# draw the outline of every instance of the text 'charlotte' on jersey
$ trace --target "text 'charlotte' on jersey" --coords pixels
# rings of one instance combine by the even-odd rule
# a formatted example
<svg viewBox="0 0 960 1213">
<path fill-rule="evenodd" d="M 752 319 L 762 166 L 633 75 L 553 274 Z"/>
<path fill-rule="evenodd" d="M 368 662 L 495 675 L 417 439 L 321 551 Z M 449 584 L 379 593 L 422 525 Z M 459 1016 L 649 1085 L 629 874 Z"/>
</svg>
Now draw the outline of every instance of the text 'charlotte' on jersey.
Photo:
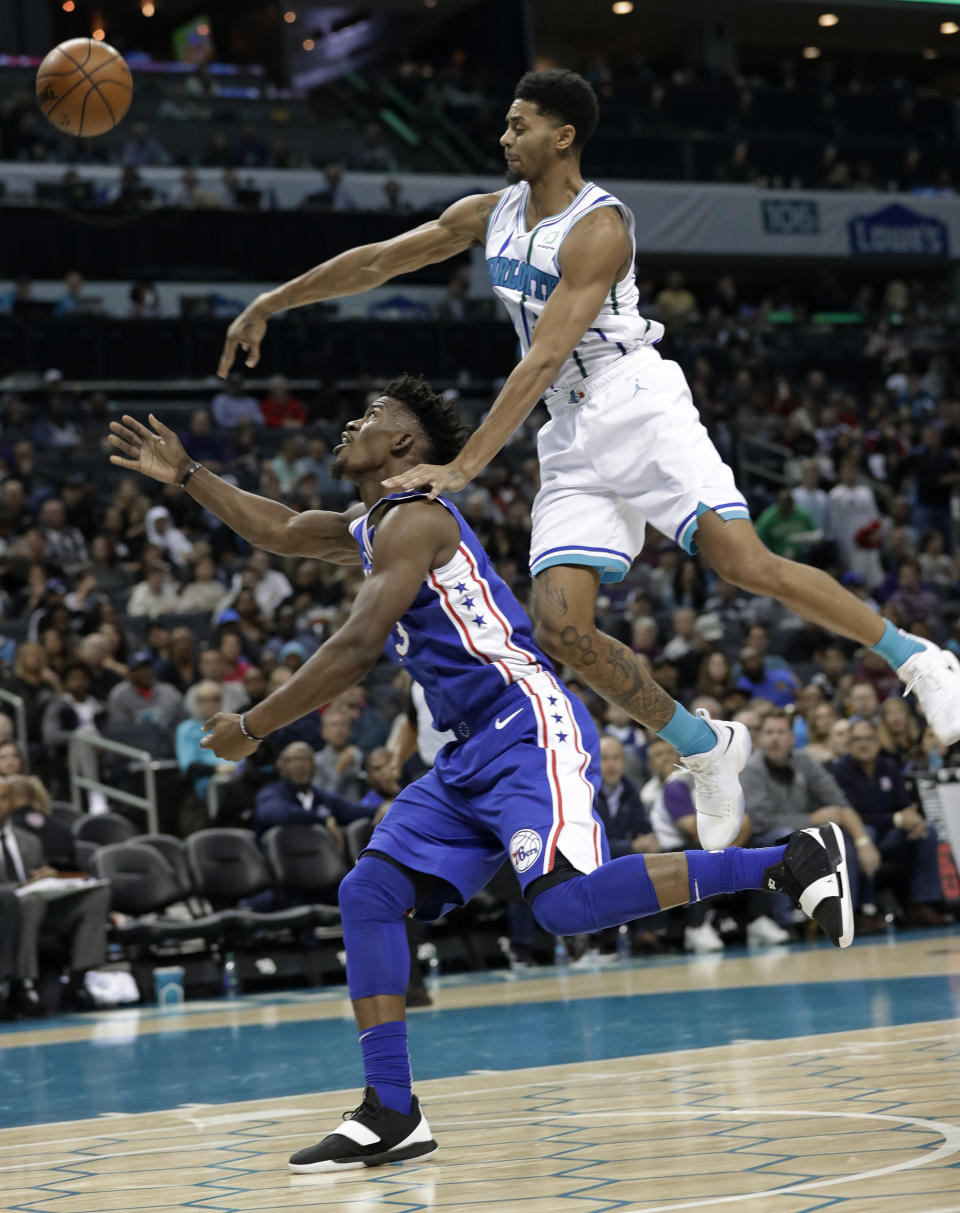
<svg viewBox="0 0 960 1213">
<path fill-rule="evenodd" d="M 441 497 L 436 501 L 450 511 L 459 526 L 460 540 L 456 553 L 445 565 L 430 571 L 414 601 L 395 626 L 385 650 L 389 658 L 406 668 L 423 689 L 437 729 L 453 729 L 461 720 L 481 716 L 497 702 L 506 687 L 544 671 L 553 671 L 549 660 L 534 644 L 531 622 L 508 586 L 498 575 L 475 534 L 456 508 Z M 414 491 L 387 496 L 348 527 L 360 548 L 365 575 L 372 570 L 375 525 L 370 516 L 382 517 L 385 508 L 401 508 L 404 502 L 424 497 L 424 492 Z"/>
<path fill-rule="evenodd" d="M 631 243 L 631 263 L 622 279 L 613 285 L 593 325 L 588 329 L 559 375 L 556 386 L 583 379 L 640 345 L 656 343 L 664 333 L 662 324 L 641 317 L 633 262 L 636 251 L 633 214 L 625 204 L 596 184 L 588 182 L 562 213 L 544 218 L 529 231 L 525 225 L 530 186 L 523 181 L 504 190 L 488 222 L 485 249 L 486 264 L 494 292 L 507 309 L 525 355 L 530 348 L 534 327 L 562 275 L 558 257 L 565 237 L 581 218 L 602 207 L 615 207 L 621 215 Z"/>
</svg>

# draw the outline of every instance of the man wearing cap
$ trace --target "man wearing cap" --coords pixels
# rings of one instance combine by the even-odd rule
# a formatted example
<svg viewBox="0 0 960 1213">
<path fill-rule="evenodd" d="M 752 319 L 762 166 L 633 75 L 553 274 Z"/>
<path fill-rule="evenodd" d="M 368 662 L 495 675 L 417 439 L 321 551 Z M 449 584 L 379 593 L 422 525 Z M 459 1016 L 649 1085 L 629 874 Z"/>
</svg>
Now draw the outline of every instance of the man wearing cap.
<svg viewBox="0 0 960 1213">
<path fill-rule="evenodd" d="M 109 729 L 122 729 L 154 724 L 172 736 L 173 729 L 183 716 L 183 698 L 170 684 L 154 682 L 151 653 L 141 649 L 130 658 L 128 678 L 113 688 L 107 701 Z"/>
</svg>

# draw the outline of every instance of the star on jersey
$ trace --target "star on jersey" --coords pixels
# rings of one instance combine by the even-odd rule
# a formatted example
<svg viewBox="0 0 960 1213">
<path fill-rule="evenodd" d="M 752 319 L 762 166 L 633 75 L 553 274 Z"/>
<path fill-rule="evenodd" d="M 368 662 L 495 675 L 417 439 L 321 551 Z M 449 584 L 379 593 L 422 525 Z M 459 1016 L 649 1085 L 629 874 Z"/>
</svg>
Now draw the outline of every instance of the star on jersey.
<svg viewBox="0 0 960 1213">
<path fill-rule="evenodd" d="M 463 606 L 467 609 L 474 609 L 475 599 L 472 597 L 467 597 L 463 599 Z"/>
<path fill-rule="evenodd" d="M 553 696 L 548 697 L 548 701 L 551 706 L 555 706 L 557 702 L 557 697 Z"/>
<path fill-rule="evenodd" d="M 567 740 L 567 734 L 563 732 L 558 732 L 557 736 L 557 740 L 562 743 Z"/>
<path fill-rule="evenodd" d="M 479 626 L 483 626 L 485 622 L 484 617 L 479 615 L 475 615 L 474 620 L 475 624 Z"/>
<path fill-rule="evenodd" d="M 558 723 L 562 723 L 563 717 L 559 714 L 554 714 L 553 719 Z"/>
<path fill-rule="evenodd" d="M 456 584 L 455 588 L 457 592 L 464 594 L 467 592 L 467 587 L 463 582 Z"/>
</svg>

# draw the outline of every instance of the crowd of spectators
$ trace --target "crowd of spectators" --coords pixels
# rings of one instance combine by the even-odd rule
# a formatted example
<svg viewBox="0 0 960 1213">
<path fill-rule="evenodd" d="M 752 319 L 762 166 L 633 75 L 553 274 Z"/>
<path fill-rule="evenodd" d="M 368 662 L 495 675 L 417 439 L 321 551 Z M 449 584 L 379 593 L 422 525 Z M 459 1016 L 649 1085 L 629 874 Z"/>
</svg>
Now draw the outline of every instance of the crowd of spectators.
<svg viewBox="0 0 960 1213">
<path fill-rule="evenodd" d="M 935 75 L 928 62 L 907 62 L 891 74 L 888 62 L 856 65 L 826 56 L 808 60 L 799 55 L 745 68 L 730 62 L 650 64 L 626 44 L 616 54 L 588 53 L 577 64 L 599 93 L 604 119 L 587 167 L 597 176 L 635 175 L 642 163 L 653 179 L 710 180 L 761 186 L 953 193 L 960 165 L 953 150 L 953 80 Z M 169 134 L 150 130 L 137 111 L 124 138 L 62 142 L 38 114 L 30 88 L 12 88 L 0 109 L 0 157 L 29 163 L 114 163 L 127 169 L 123 183 L 96 197 L 93 204 L 126 207 L 161 203 L 209 206 L 250 205 L 251 188 L 238 184 L 237 173 L 258 168 L 325 168 L 336 157 L 346 169 L 391 174 L 401 171 L 449 171 L 454 165 L 436 152 L 432 139 L 403 140 L 379 116 L 392 112 L 417 131 L 455 130 L 459 157 L 473 170 L 503 171 L 497 143 L 513 80 L 493 77 L 481 50 L 442 58 L 401 56 L 373 71 L 349 119 L 343 115 L 339 83 L 315 91 L 309 104 L 297 104 L 295 121 L 310 135 L 302 140 L 291 134 L 292 109 L 264 102 L 258 110 L 211 107 L 202 92 L 187 93 L 187 81 L 164 81 L 148 115 Z M 223 183 L 197 191 L 188 174 L 168 197 L 139 181 L 139 169 L 169 165 L 224 168 Z M 353 125 L 346 155 L 341 140 L 325 139 L 325 127 Z M 81 205 L 91 202 L 77 175 L 70 182 Z M 336 182 L 317 192 L 337 195 Z M 349 208 L 344 200 L 329 209 Z"/>
<path fill-rule="evenodd" d="M 161 805 L 162 828 L 181 834 L 215 821 L 263 831 L 280 822 L 318 821 L 336 836 L 352 821 L 386 811 L 399 786 L 425 768 L 433 747 L 418 731 L 407 676 L 383 661 L 360 687 L 270 738 L 251 760 L 237 766 L 218 762 L 200 746 L 201 722 L 218 709 L 234 711 L 256 703 L 291 675 L 343 621 L 358 582 L 354 570 L 252 552 L 185 493 L 112 471 L 103 452 L 107 421 L 121 406 L 100 391 L 83 396 L 50 371 L 40 401 L 30 407 L 12 392 L 0 404 L 0 686 L 22 699 L 26 723 L 25 767 L 52 800 L 69 795 L 65 749 L 76 732 L 137 741 L 178 765 Z M 851 386 L 834 365 L 808 361 L 794 374 L 768 358 L 732 278 L 706 293 L 673 274 L 645 293 L 671 322 L 675 342 L 708 426 L 728 451 L 738 431 L 769 439 L 779 461 L 746 482 L 761 535 L 772 549 L 832 570 L 897 624 L 960 650 L 960 554 L 954 542 L 951 504 L 960 480 L 960 407 L 953 355 L 907 336 L 932 331 L 931 317 L 942 318 L 933 287 L 894 280 L 872 306 L 886 315 L 863 330 L 868 379 Z M 645 658 L 655 679 L 686 704 L 747 722 L 757 747 L 742 780 L 749 823 L 743 840 L 758 843 L 802 823 L 833 818 L 849 836 L 863 931 L 884 928 L 888 914 L 920 925 L 944 921 L 935 837 L 920 811 L 917 783 L 950 761 L 881 660 L 806 625 L 772 600 L 744 596 L 654 532 L 625 581 L 603 588 L 600 622 Z M 325 389 L 322 406 L 278 376 L 262 394 L 236 373 L 202 405 L 171 418 L 190 454 L 247 489 L 305 508 L 345 508 L 353 491 L 331 475 L 331 446 L 346 419 L 362 411 L 371 386 Z M 690 788 L 669 748 L 574 682 L 604 735 L 601 807 L 614 854 L 696 845 Z M 539 481 L 533 448 L 537 415 L 461 496 L 460 507 L 521 600 L 527 600 L 530 509 Z M 664 938 L 709 951 L 737 931 L 756 945 L 780 943 L 796 929 L 788 910 L 767 900 L 758 904 L 700 907 L 680 919 L 636 928 L 636 946 L 662 946 Z M 125 777 L 84 749 L 84 774 L 109 781 Z M 71 472 L 71 456 L 100 451 L 103 474 Z M 0 775 L 14 721 L 0 713 Z M 510 954 L 522 960 L 526 945 L 520 925 Z M 85 806 L 96 814 L 107 804 L 95 791 Z"/>
</svg>

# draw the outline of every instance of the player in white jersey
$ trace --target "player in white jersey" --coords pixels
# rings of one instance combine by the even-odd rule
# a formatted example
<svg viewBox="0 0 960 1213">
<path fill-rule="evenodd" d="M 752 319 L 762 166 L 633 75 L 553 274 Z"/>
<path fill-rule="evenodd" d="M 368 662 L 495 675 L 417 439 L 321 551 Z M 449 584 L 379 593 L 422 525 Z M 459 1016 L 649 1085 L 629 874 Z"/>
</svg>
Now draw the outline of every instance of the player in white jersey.
<svg viewBox="0 0 960 1213">
<path fill-rule="evenodd" d="M 464 198 L 434 220 L 392 239 L 349 250 L 253 301 L 229 327 L 218 374 L 227 376 L 239 345 L 255 367 L 270 314 L 329 298 L 355 294 L 479 244 L 485 247 L 492 285 L 510 313 L 524 352 L 483 422 L 454 461 L 446 465 L 419 465 L 386 482 L 391 492 L 430 486 L 432 496 L 460 490 L 489 463 L 542 397 L 552 416 L 539 435 L 542 488 L 534 504 L 531 561 L 538 642 L 557 661 L 572 667 L 593 689 L 673 744 L 695 776 L 698 826 L 703 846 L 720 848 L 733 840 L 742 824 L 738 777 L 750 749 L 744 726 L 694 717 L 658 686 L 635 653 L 595 627 L 595 605 L 599 583 L 621 579 L 640 550 L 647 522 L 691 552 L 698 550 L 721 577 L 747 590 L 777 598 L 804 618 L 877 650 L 917 696 L 927 720 L 943 745 L 960 740 L 960 664 L 952 654 L 897 630 L 821 570 L 776 557 L 757 538 L 743 497 L 703 427 L 679 365 L 662 359 L 654 347 L 663 327 L 640 316 L 634 274 L 633 215 L 615 197 L 580 176 L 580 152 L 598 124 L 598 105 L 591 86 L 573 71 L 530 72 L 519 81 L 501 140 L 512 185 L 503 191 Z"/>
</svg>

